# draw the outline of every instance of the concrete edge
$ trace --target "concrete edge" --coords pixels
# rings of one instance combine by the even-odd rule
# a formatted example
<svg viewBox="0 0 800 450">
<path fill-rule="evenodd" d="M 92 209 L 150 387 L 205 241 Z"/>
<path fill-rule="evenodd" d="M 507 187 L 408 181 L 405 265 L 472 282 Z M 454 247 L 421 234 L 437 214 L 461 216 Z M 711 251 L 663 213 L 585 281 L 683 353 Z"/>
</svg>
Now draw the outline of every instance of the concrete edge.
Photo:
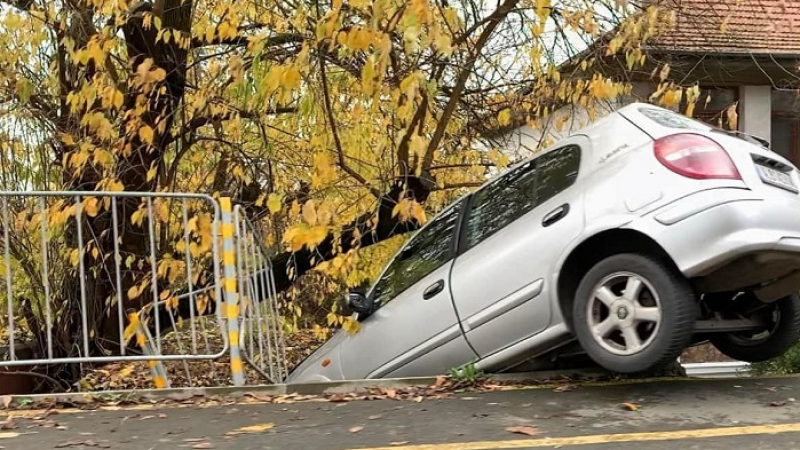
<svg viewBox="0 0 800 450">
<path fill-rule="evenodd" d="M 413 377 L 406 378 L 336 381 L 290 384 L 209 387 L 203 387 L 127 390 L 118 390 L 87 392 L 3 396 L 3 403 L 11 404 L 49 402 L 65 404 L 84 404 L 96 402 L 110 402 L 171 400 L 182 401 L 197 397 L 208 397 L 223 396 L 235 398 L 250 394 L 270 396 L 292 395 L 303 396 L 314 396 L 340 394 L 358 394 L 367 392 L 373 389 L 381 389 L 424 388 L 434 386 L 438 377 Z M 588 370 L 574 370 L 572 371 L 546 371 L 511 374 L 493 374 L 488 378 L 493 381 L 510 383 L 552 380 L 572 376 L 592 377 L 602 375 L 604 372 Z"/>
<path fill-rule="evenodd" d="M 231 386 L 213 387 L 125 390 L 72 393 L 0 396 L 0 405 L 22 406 L 39 403 L 71 404 L 76 405 L 96 403 L 119 403 L 130 402 L 143 403 L 167 400 L 184 401 L 199 397 L 209 398 L 222 396 L 232 398 L 238 398 L 248 395 L 279 396 L 287 395 L 308 396 L 317 396 L 339 394 L 360 394 L 378 388 L 388 389 L 423 388 L 434 386 L 436 382 L 436 377 L 363 380 L 353 380 L 297 384 L 257 385 L 238 387 Z M 582 386 L 593 387 L 670 381 L 677 382 L 697 382 L 719 380 L 727 377 L 706 376 L 702 377 L 660 378 L 629 378 L 591 381 L 591 377 L 599 377 L 609 374 L 596 370 L 575 370 L 571 371 L 550 371 L 508 374 L 494 374 L 489 379 L 500 383 L 529 382 L 540 382 L 519 386 L 508 386 L 508 389 L 536 389 L 551 388 L 562 382 L 569 382 L 571 376 L 590 378 L 584 381 L 578 379 L 574 381 Z M 764 379 L 800 378 L 800 374 L 791 374 L 758 377 Z"/>
</svg>

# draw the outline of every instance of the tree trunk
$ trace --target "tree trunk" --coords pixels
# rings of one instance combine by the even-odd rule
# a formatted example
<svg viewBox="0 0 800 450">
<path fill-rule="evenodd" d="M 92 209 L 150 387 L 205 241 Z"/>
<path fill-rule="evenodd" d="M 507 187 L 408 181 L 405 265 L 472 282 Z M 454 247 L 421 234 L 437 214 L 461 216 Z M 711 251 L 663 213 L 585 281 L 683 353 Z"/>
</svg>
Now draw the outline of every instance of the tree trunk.
<svg viewBox="0 0 800 450">
<path fill-rule="evenodd" d="M 144 27 L 144 13 L 153 13 L 155 8 L 163 12 L 162 27 L 186 33 L 190 32 L 192 0 L 157 0 L 155 6 L 141 1 L 131 8 L 129 19 L 122 29 L 125 36 L 130 67 L 135 74 L 142 64 L 152 62 L 150 70 L 159 68 L 165 70 L 166 78 L 149 91 L 133 89 L 126 96 L 124 104 L 127 111 L 135 111 L 138 99 L 144 95 L 148 106 L 142 116 L 132 114 L 120 129 L 128 150 L 118 149 L 121 154 L 116 173 L 117 177 L 127 191 L 153 191 L 158 177 L 148 180 L 148 173 L 152 167 L 157 167 L 166 152 L 171 139 L 170 132 L 176 113 L 185 91 L 188 53 L 172 40 L 168 43 L 155 41 L 158 32 L 154 26 Z M 100 254 L 109 256 L 99 262 L 87 251 L 84 257 L 85 275 L 83 289 L 80 282 L 80 273 L 76 268 L 62 288 L 62 297 L 69 311 L 68 336 L 63 349 L 69 354 L 74 354 L 75 345 L 81 348 L 80 354 L 86 356 L 82 346 L 81 294 L 85 295 L 90 341 L 89 355 L 101 355 L 105 349 L 118 351 L 120 328 L 117 314 L 114 251 L 113 232 L 110 212 L 105 211 L 94 217 L 83 216 L 81 237 L 85 248 L 90 241 L 97 246 Z M 123 262 L 129 254 L 139 258 L 150 256 L 148 221 L 147 217 L 139 224 L 133 224 L 132 215 L 138 208 L 141 200 L 137 198 L 125 198 L 118 201 L 118 218 L 119 248 Z M 147 292 L 128 299 L 128 290 L 150 276 L 150 266 L 146 263 L 141 269 L 134 266 L 122 269 L 121 276 L 124 310 L 141 308 L 151 301 Z M 76 179 L 65 171 L 65 185 L 72 190 L 94 191 L 101 180 L 95 170 L 82 170 Z M 67 240 L 74 248 L 78 248 L 78 230 L 74 225 L 68 230 Z M 153 130 L 153 142 L 145 142 L 138 131 L 145 126 Z"/>
</svg>

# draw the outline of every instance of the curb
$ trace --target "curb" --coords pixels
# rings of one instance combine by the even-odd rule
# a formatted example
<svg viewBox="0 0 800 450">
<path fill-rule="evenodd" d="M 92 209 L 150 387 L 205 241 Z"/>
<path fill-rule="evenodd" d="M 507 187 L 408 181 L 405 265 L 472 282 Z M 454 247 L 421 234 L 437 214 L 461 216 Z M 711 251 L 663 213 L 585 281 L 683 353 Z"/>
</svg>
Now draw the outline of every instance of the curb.
<svg viewBox="0 0 800 450">
<path fill-rule="evenodd" d="M 180 401 L 198 397 L 208 397 L 223 396 L 235 398 L 250 394 L 269 395 L 276 396 L 285 395 L 314 396 L 340 394 L 360 394 L 376 388 L 390 389 L 423 388 L 434 386 L 437 381 L 437 377 L 416 377 L 412 378 L 357 380 L 288 384 L 211 387 L 122 390 L 68 393 L 3 396 L 3 404 L 37 403 L 86 404 L 101 401 L 154 401 L 167 399 Z M 524 382 L 566 379 L 571 376 L 579 376 L 586 377 L 599 376 L 604 373 L 596 370 L 574 370 L 570 371 L 547 371 L 507 374 L 492 374 L 491 380 L 502 382 Z"/>
<path fill-rule="evenodd" d="M 339 394 L 360 394 L 376 388 L 391 389 L 434 387 L 437 377 L 355 380 L 293 384 L 210 387 L 101 391 L 93 392 L 0 396 L 0 409 L 5 405 L 19 405 L 35 403 L 52 403 L 64 405 L 82 405 L 100 402 L 155 402 L 161 400 L 183 401 L 198 397 L 217 397 L 222 396 L 234 398 L 250 395 L 280 396 L 282 395 L 317 396 Z M 503 383 L 541 383 L 521 386 L 508 386 L 508 389 L 534 389 L 551 387 L 560 381 L 569 382 L 572 376 L 575 383 L 588 387 L 615 384 L 638 384 L 650 382 L 675 381 L 694 382 L 710 381 L 728 378 L 722 374 L 702 374 L 706 376 L 691 375 L 678 378 L 634 378 L 604 381 L 591 381 L 591 377 L 601 377 L 609 374 L 597 369 L 577 369 L 568 371 L 541 371 L 537 372 L 493 374 L 489 379 Z M 800 378 L 800 374 L 764 376 L 758 378 L 767 379 Z M 590 380 L 579 380 L 580 376 Z"/>
</svg>

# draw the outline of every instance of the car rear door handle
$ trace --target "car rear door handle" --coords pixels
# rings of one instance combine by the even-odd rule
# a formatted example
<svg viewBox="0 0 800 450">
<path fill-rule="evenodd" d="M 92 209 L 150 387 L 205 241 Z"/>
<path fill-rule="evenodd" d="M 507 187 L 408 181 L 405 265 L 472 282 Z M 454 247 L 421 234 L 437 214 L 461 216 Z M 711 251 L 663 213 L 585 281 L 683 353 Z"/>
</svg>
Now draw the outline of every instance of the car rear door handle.
<svg viewBox="0 0 800 450">
<path fill-rule="evenodd" d="M 546 215 L 544 217 L 542 220 L 542 226 L 547 227 L 555 223 L 563 218 L 568 214 L 569 210 L 569 204 L 563 204 Z"/>
<path fill-rule="evenodd" d="M 424 290 L 423 295 L 423 299 L 428 300 L 432 298 L 438 294 L 443 290 L 445 284 L 443 280 L 439 280 Z"/>
</svg>

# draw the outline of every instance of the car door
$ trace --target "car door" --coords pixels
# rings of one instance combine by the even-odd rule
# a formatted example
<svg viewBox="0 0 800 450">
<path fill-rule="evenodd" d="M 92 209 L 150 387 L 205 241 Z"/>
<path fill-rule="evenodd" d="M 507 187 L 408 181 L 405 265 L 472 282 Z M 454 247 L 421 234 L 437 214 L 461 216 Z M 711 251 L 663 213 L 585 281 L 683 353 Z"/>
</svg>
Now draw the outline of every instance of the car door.
<svg viewBox="0 0 800 450">
<path fill-rule="evenodd" d="M 340 354 L 343 374 L 348 379 L 427 375 L 445 372 L 451 368 L 473 360 L 476 356 L 467 343 L 460 328 L 451 298 L 450 275 L 455 248 L 455 237 L 463 207 L 463 201 L 459 201 L 441 213 L 412 237 L 384 271 L 367 296 L 380 307 L 372 314 L 363 320 L 359 332 L 347 337 L 341 346 Z"/>
<path fill-rule="evenodd" d="M 589 143 L 585 137 L 573 137 L 563 146 L 550 151 L 516 168 L 473 194 L 462 226 L 459 253 L 454 263 L 451 276 L 453 296 L 468 341 L 481 357 L 486 357 L 545 330 L 551 322 L 551 299 L 555 286 L 555 276 L 551 276 L 558 258 L 571 241 L 578 237 L 584 225 L 582 195 L 575 189 L 570 189 L 577 178 L 581 161 L 581 143 Z"/>
</svg>

